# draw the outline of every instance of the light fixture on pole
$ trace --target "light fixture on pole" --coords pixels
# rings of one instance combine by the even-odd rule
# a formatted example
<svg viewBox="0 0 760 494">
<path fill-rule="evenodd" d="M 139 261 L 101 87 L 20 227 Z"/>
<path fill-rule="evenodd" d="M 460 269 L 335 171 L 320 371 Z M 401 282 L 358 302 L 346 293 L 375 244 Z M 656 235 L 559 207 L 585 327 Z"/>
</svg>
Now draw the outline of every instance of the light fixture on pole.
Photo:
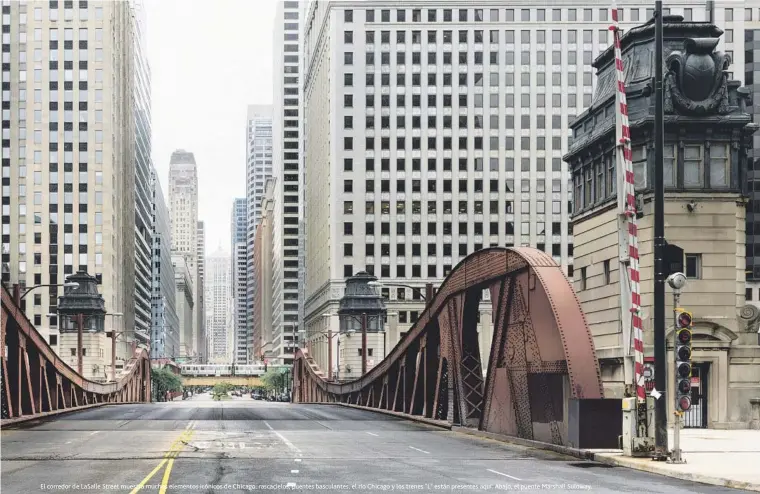
<svg viewBox="0 0 760 494">
<path fill-rule="evenodd" d="M 116 360 L 115 356 L 116 352 L 116 340 L 118 336 L 125 333 L 125 331 L 117 332 L 113 329 L 107 333 L 106 331 L 106 336 L 111 338 L 111 380 L 115 382 L 116 370 Z M 117 317 L 121 317 L 125 314 L 121 313 L 111 313 L 109 314 L 105 314 L 106 316 Z"/>
</svg>

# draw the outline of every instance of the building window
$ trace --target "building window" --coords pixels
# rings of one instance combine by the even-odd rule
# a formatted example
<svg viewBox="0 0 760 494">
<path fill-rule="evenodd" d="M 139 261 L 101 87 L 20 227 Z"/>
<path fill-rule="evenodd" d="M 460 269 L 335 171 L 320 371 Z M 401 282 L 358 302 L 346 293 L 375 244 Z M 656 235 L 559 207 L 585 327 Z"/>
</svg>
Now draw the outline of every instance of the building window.
<svg viewBox="0 0 760 494">
<path fill-rule="evenodd" d="M 702 145 L 686 145 L 683 150 L 684 154 L 684 176 L 683 178 L 685 187 L 701 187 L 703 184 L 703 152 L 704 150 Z"/>
<path fill-rule="evenodd" d="M 610 264 L 610 260 L 604 260 L 603 264 L 604 276 L 604 281 L 605 285 L 606 285 L 610 284 L 611 278 Z"/>
<path fill-rule="evenodd" d="M 702 254 L 686 254 L 685 257 L 686 261 L 685 263 L 686 277 L 692 279 L 701 279 L 702 263 Z"/>
<path fill-rule="evenodd" d="M 753 289 L 751 288 L 746 288 L 745 291 L 745 300 L 747 301 L 751 301 L 752 299 L 753 293 Z"/>
<path fill-rule="evenodd" d="M 638 146 L 632 149 L 632 163 L 634 174 L 634 181 L 635 189 L 642 189 L 647 187 L 647 151 L 645 146 Z"/>
<path fill-rule="evenodd" d="M 580 271 L 581 275 L 581 279 L 580 280 L 581 284 L 580 289 L 581 291 L 586 290 L 587 285 L 586 268 L 587 267 L 582 267 Z"/>
<path fill-rule="evenodd" d="M 729 148 L 727 144 L 721 144 L 719 145 L 712 145 L 709 150 L 710 154 L 709 166 L 710 168 L 710 187 L 723 188 L 730 186 L 729 169 L 730 171 Z"/>
<path fill-rule="evenodd" d="M 674 187 L 676 184 L 677 156 L 676 145 L 665 145 L 663 151 L 663 164 L 664 186 L 669 187 Z"/>
</svg>

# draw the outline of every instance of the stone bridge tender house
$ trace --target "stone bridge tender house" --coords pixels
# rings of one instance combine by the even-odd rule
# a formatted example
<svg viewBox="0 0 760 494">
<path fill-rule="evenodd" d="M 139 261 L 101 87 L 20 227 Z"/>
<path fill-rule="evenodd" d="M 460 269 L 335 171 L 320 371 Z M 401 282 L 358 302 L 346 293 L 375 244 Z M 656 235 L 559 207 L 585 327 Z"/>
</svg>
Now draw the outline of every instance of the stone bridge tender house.
<svg viewBox="0 0 760 494">
<path fill-rule="evenodd" d="M 666 240 L 684 250 L 685 272 L 690 277 L 681 299 L 681 306 L 693 312 L 694 327 L 692 392 L 695 404 L 686 421 L 689 427 L 746 428 L 750 419 L 750 399 L 760 396 L 760 348 L 757 333 L 758 310 L 745 304 L 745 223 L 747 151 L 755 128 L 751 124 L 749 92 L 727 77 L 728 57 L 715 50 L 723 31 L 710 23 L 684 22 L 680 16 L 664 17 L 665 143 L 664 155 Z M 614 54 L 611 47 L 597 58 L 598 84 L 592 105 L 572 124 L 573 142 L 565 158 L 571 170 L 575 209 L 572 219 L 574 235 L 574 285 L 593 335 L 607 398 L 623 397 L 626 382 L 622 358 L 628 345 L 623 339 L 620 305 L 619 281 L 627 282 L 627 271 L 619 269 L 617 210 L 617 191 L 621 183 L 616 173 L 615 84 Z M 654 89 L 654 23 L 650 23 L 628 31 L 621 40 L 632 138 L 633 162 L 637 192 L 643 323 L 646 356 L 653 355 L 653 295 Z M 666 288 L 666 317 L 669 376 L 673 376 L 673 352 L 672 293 Z M 669 379 L 666 397 L 671 418 L 673 409 L 673 379 Z"/>
</svg>

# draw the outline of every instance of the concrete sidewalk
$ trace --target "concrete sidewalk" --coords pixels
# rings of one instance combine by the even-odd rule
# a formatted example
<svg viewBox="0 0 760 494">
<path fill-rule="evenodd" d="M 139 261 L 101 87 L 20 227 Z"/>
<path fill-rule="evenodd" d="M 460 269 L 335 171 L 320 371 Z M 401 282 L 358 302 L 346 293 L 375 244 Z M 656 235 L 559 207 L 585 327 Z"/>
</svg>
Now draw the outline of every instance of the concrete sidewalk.
<svg viewBox="0 0 760 494">
<path fill-rule="evenodd" d="M 620 452 L 600 451 L 589 450 L 593 455 L 593 459 L 598 462 L 623 466 L 662 475 L 714 485 L 744 489 L 760 492 L 760 431 L 753 430 L 684 429 L 681 434 L 681 446 L 683 456 L 687 463 L 678 465 L 665 462 L 658 462 L 648 459 L 624 457 Z M 669 433 L 669 447 L 674 446 L 672 429 Z"/>
</svg>

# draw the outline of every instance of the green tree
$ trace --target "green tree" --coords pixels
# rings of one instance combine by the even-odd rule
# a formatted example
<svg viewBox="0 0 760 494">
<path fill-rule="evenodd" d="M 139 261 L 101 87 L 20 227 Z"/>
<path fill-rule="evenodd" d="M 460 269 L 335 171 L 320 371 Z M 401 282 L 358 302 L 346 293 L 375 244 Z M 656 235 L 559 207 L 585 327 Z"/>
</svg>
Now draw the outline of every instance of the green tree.
<svg viewBox="0 0 760 494">
<path fill-rule="evenodd" d="M 151 371 L 151 378 L 154 383 L 155 388 L 157 392 L 157 399 L 162 400 L 165 396 L 167 392 L 177 392 L 182 390 L 182 382 L 180 377 L 175 374 L 167 367 L 163 367 L 161 368 L 153 368 Z"/>
<path fill-rule="evenodd" d="M 270 392 L 280 392 L 284 388 L 286 381 L 286 376 L 284 372 L 278 370 L 270 369 L 263 375 L 261 379 L 263 383 L 266 390 Z"/>
<path fill-rule="evenodd" d="M 233 386 L 229 383 L 224 382 L 220 382 L 215 384 L 212 390 L 212 396 L 214 400 L 220 400 L 228 398 L 228 392 L 232 390 Z"/>
</svg>

